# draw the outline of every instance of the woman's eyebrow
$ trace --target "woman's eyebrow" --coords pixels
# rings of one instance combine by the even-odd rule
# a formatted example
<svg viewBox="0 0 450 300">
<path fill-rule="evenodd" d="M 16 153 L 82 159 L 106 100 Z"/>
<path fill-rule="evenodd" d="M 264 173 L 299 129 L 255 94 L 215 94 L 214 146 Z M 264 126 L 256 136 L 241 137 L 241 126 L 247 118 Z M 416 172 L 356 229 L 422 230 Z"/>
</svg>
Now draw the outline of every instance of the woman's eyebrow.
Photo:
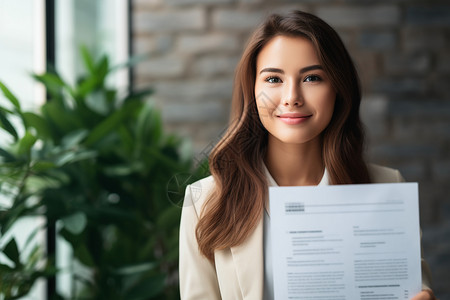
<svg viewBox="0 0 450 300">
<path fill-rule="evenodd" d="M 282 69 L 276 68 L 265 68 L 261 70 L 260 73 L 261 75 L 264 71 L 265 72 L 277 73 L 284 74 L 284 71 Z"/>
<path fill-rule="evenodd" d="M 305 67 L 301 69 L 300 70 L 300 74 L 310 71 L 319 69 L 322 70 L 323 70 L 323 67 L 320 65 L 312 65 L 310 66 Z"/>
<path fill-rule="evenodd" d="M 316 70 L 318 69 L 323 70 L 323 67 L 320 65 L 313 65 L 305 67 L 301 69 L 300 69 L 299 73 L 301 74 L 309 71 Z M 284 72 L 282 69 L 276 68 L 272 68 L 268 67 L 270 68 L 265 68 L 260 71 L 260 75 L 261 74 L 265 72 L 276 73 L 284 74 Z"/>
</svg>

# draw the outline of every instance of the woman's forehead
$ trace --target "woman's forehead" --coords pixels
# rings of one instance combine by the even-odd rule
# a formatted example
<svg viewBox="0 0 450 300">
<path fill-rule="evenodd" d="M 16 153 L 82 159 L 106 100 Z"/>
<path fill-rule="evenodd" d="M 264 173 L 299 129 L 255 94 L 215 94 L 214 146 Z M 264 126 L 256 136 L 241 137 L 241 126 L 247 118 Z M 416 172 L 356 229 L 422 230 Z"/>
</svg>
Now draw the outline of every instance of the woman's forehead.
<svg viewBox="0 0 450 300">
<path fill-rule="evenodd" d="M 272 38 L 261 50 L 256 59 L 257 72 L 265 68 L 272 68 L 287 69 L 294 68 L 298 70 L 311 65 L 316 65 L 320 64 L 319 58 L 311 41 L 303 37 L 298 37 L 282 36 L 283 35 Z"/>
</svg>

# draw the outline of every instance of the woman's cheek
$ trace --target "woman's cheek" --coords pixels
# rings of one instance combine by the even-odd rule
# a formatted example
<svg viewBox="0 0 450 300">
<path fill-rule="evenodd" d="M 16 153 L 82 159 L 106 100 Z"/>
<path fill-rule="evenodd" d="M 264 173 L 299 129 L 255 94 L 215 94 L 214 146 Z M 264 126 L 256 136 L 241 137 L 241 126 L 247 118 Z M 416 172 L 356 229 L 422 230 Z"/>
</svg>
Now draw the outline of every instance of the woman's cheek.
<svg viewBox="0 0 450 300">
<path fill-rule="evenodd" d="M 274 112 L 278 106 L 278 104 L 276 100 L 278 96 L 276 91 L 268 89 L 264 90 L 259 90 L 259 93 L 255 96 L 257 96 L 257 101 L 258 111 L 260 115 L 260 117 L 272 116 Z"/>
</svg>

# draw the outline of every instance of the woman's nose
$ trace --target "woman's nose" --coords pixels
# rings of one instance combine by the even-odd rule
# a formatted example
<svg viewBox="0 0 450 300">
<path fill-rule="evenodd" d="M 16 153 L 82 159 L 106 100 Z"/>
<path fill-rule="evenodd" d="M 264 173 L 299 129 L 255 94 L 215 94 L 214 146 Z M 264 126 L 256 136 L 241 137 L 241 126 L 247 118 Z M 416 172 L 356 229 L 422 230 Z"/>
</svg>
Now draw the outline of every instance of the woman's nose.
<svg viewBox="0 0 450 300">
<path fill-rule="evenodd" d="M 303 99 L 300 87 L 296 84 L 292 83 L 293 84 L 287 84 L 286 87 L 283 99 L 283 105 L 286 106 L 302 106 L 303 104 Z"/>
</svg>

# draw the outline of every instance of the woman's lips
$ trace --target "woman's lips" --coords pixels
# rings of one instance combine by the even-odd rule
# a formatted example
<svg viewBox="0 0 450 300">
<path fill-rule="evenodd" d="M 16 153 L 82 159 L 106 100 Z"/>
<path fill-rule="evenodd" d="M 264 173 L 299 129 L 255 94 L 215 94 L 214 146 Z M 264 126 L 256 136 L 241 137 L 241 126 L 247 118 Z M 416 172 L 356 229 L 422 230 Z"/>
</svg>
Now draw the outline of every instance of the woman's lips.
<svg viewBox="0 0 450 300">
<path fill-rule="evenodd" d="M 278 116 L 279 119 L 280 117 L 280 120 L 289 125 L 294 125 L 302 123 L 308 120 L 312 115 L 308 115 L 295 113 L 286 113 Z"/>
</svg>

